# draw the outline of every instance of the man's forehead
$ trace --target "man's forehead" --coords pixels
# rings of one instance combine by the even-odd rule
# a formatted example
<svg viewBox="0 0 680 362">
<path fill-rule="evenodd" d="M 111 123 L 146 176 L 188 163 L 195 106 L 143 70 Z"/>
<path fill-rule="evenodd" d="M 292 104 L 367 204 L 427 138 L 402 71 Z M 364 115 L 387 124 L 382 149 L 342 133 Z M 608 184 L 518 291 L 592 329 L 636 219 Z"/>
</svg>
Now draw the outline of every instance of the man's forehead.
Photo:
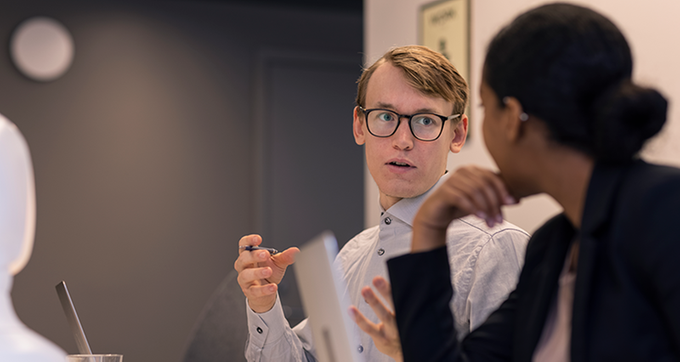
<svg viewBox="0 0 680 362">
<path fill-rule="evenodd" d="M 407 79 L 403 70 L 387 62 L 377 67 L 367 84 L 366 101 L 366 107 L 373 108 L 384 108 L 397 110 L 404 107 L 409 108 L 409 112 L 415 113 L 420 112 L 425 112 L 444 113 L 452 111 L 454 106 L 452 103 L 439 96 L 427 94 L 413 86 Z"/>
</svg>

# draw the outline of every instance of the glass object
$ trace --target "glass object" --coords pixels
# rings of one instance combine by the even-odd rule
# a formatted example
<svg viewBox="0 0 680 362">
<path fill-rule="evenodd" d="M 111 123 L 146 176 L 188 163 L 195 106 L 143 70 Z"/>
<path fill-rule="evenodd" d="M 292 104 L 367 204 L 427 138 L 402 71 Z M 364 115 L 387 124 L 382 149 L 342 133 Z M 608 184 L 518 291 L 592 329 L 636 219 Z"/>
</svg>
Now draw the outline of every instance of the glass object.
<svg viewBox="0 0 680 362">
<path fill-rule="evenodd" d="M 68 362 L 123 362 L 123 355 L 117 354 L 73 354 L 71 355 L 67 355 L 66 360 Z"/>
<path fill-rule="evenodd" d="M 446 121 L 460 117 L 460 114 L 455 114 L 448 117 L 432 113 L 418 113 L 411 115 L 403 115 L 387 109 L 373 108 L 375 109 L 366 109 L 359 107 L 361 111 L 365 114 L 367 129 L 374 136 L 383 138 L 392 136 L 398 128 L 401 118 L 407 118 L 411 132 L 416 139 L 423 141 L 434 141 L 440 137 L 443 127 Z"/>
</svg>

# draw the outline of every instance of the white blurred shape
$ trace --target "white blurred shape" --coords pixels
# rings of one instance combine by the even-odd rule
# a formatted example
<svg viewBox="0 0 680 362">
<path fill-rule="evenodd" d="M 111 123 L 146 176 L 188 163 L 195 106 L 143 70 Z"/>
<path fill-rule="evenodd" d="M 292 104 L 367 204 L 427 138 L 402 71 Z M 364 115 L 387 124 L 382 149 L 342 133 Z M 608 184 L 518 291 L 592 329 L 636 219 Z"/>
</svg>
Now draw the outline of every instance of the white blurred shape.
<svg viewBox="0 0 680 362">
<path fill-rule="evenodd" d="M 27 362 L 64 362 L 66 353 L 51 342 L 25 326 L 19 319 L 15 312 L 10 295 L 14 275 L 23 269 L 30 257 L 34 241 L 36 213 L 35 202 L 35 191 L 33 171 L 29 150 L 24 138 L 16 126 L 0 114 L 0 361 Z"/>
<path fill-rule="evenodd" d="M 72 62 L 74 54 L 74 42 L 68 30 L 60 23 L 53 19 L 45 17 L 33 17 L 22 22 L 17 28 L 12 35 L 10 47 L 10 52 L 13 60 L 18 69 L 29 78 L 39 81 L 49 81 L 54 80 L 64 74 L 69 68 Z"/>
</svg>

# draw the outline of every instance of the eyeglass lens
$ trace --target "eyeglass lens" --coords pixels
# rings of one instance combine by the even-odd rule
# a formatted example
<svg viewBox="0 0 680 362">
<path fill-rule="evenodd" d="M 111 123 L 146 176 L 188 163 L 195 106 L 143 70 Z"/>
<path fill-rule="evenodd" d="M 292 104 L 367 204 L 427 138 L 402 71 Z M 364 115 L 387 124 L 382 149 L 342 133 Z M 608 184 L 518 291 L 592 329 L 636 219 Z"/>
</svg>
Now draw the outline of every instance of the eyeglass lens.
<svg viewBox="0 0 680 362">
<path fill-rule="evenodd" d="M 437 138 L 442 130 L 443 122 L 439 116 L 432 114 L 416 114 L 411 116 L 410 121 L 410 127 L 414 136 L 421 140 L 433 140 Z M 397 113 L 385 110 L 372 110 L 367 115 L 368 130 L 374 135 L 380 137 L 386 137 L 392 135 L 399 125 L 399 116 Z"/>
</svg>

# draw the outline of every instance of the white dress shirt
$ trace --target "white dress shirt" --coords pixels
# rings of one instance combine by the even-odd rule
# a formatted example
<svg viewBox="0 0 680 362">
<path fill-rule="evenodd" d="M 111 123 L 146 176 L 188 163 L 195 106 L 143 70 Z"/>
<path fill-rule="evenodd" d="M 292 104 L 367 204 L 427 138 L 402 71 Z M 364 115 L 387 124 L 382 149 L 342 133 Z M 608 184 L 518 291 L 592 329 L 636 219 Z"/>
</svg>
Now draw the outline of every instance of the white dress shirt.
<svg viewBox="0 0 680 362">
<path fill-rule="evenodd" d="M 529 235 L 519 228 L 507 222 L 488 228 L 484 221 L 474 216 L 468 216 L 454 221 L 449 227 L 447 233 L 447 247 L 455 293 L 451 305 L 456 321 L 456 328 L 460 339 L 485 320 L 489 314 L 499 306 L 515 288 L 524 259 L 524 254 Z M 380 322 L 372 309 L 363 299 L 360 292 L 364 286 L 370 286 L 374 277 L 379 275 L 388 278 L 386 260 L 410 252 L 412 225 L 416 212 L 431 191 L 443 182 L 445 175 L 433 188 L 421 196 L 401 200 L 383 213 L 379 225 L 365 230 L 349 241 L 341 250 L 335 261 L 343 271 L 351 303 L 373 322 Z M 315 361 L 310 328 L 306 319 L 291 329 L 283 313 L 279 297 L 271 311 L 258 314 L 247 307 L 249 337 L 245 353 L 247 361 Z M 360 345 L 355 347 L 363 354 L 366 361 L 392 361 L 392 359 L 378 351 L 370 337 L 355 325 L 356 332 L 360 337 Z"/>
</svg>

